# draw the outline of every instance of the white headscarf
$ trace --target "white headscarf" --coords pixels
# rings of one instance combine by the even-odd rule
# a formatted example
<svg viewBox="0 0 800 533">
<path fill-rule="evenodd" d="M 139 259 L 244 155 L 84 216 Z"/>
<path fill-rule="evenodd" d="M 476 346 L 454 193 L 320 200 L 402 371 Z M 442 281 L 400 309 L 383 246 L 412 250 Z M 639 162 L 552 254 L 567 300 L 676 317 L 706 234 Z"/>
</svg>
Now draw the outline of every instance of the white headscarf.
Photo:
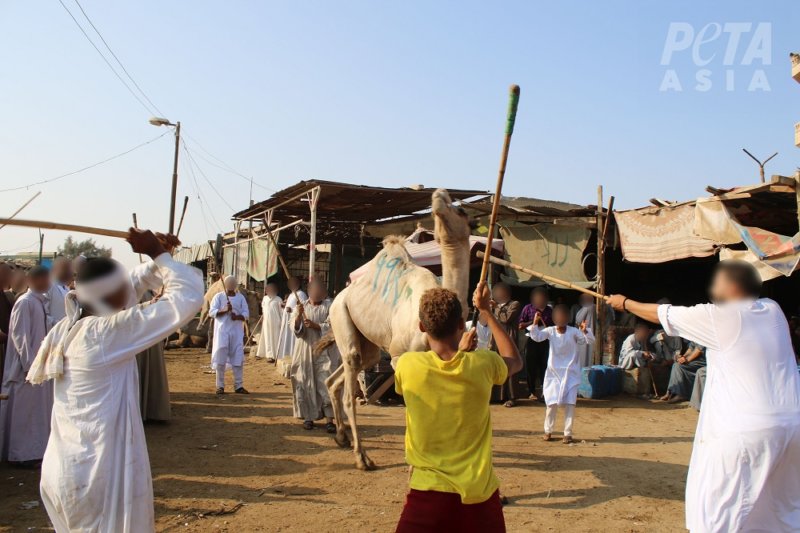
<svg viewBox="0 0 800 533">
<path fill-rule="evenodd" d="M 65 304 L 66 316 L 54 326 L 45 338 L 32 364 L 26 379 L 33 384 L 39 384 L 47 380 L 62 376 L 63 370 L 64 353 L 69 342 L 80 328 L 73 328 L 81 317 L 82 309 L 87 306 L 91 308 L 94 316 L 108 316 L 118 311 L 105 304 L 104 299 L 117 291 L 127 283 L 129 298 L 127 308 L 136 304 L 136 295 L 129 275 L 123 266 L 116 261 L 115 268 L 105 276 L 85 282 L 76 282 L 76 289 L 68 292 L 65 298 Z"/>
</svg>

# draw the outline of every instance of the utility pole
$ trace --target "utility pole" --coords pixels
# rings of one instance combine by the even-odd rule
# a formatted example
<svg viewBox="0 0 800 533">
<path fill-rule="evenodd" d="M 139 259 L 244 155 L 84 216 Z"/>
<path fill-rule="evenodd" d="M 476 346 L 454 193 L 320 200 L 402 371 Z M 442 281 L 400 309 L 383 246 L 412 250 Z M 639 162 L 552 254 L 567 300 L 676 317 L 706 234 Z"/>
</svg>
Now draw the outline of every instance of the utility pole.
<svg viewBox="0 0 800 533">
<path fill-rule="evenodd" d="M 39 230 L 39 244 L 38 261 L 38 265 L 42 265 L 43 253 L 43 245 L 44 235 L 41 230 L 40 228 Z"/>
<path fill-rule="evenodd" d="M 175 142 L 174 159 L 172 179 L 171 190 L 169 223 L 169 233 L 174 235 L 175 225 L 176 197 L 177 193 L 178 171 L 179 150 L 180 144 L 180 134 L 181 124 L 179 120 L 175 125 Z"/>
</svg>

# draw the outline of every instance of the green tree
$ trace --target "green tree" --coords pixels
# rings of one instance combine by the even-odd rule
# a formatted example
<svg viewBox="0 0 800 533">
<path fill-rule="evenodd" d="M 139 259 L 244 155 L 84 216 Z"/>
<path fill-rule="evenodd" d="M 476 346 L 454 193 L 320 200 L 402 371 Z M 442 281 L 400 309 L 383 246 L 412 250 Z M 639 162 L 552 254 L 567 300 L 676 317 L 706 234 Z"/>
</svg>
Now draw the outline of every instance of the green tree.
<svg viewBox="0 0 800 533">
<path fill-rule="evenodd" d="M 111 249 L 106 247 L 98 246 L 94 240 L 90 238 L 82 241 L 78 241 L 72 238 L 72 236 L 68 236 L 63 245 L 58 247 L 57 253 L 71 259 L 81 255 L 88 257 L 111 257 Z"/>
</svg>

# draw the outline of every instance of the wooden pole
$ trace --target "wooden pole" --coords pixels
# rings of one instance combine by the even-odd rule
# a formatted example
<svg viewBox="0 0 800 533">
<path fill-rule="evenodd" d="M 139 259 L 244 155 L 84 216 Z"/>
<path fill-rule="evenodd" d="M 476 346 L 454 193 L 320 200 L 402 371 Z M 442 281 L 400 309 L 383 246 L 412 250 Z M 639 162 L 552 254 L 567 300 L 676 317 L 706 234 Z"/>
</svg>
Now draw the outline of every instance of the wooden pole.
<svg viewBox="0 0 800 533">
<path fill-rule="evenodd" d="M 605 294 L 605 289 L 604 285 L 605 277 L 605 252 L 603 244 L 603 238 L 605 234 L 603 210 L 603 188 L 600 184 L 597 191 L 597 222 L 596 226 L 597 240 L 597 252 L 596 285 L 597 289 L 600 294 Z M 597 321 L 593 359 L 594 364 L 601 364 L 604 344 L 603 340 L 606 310 L 605 300 L 601 299 L 597 299 L 595 316 Z"/>
<path fill-rule="evenodd" d="M 109 229 L 78 225 L 35 220 L 0 218 L 0 224 L 14 226 L 67 231 L 127 239 L 129 231 L 121 231 Z"/>
<path fill-rule="evenodd" d="M 266 232 L 269 239 L 272 245 L 275 250 L 276 254 L 285 276 L 288 282 L 291 277 L 288 267 L 282 256 L 277 244 L 269 228 L 268 227 Z M 292 290 L 294 296 L 298 304 L 303 304 L 299 296 L 295 290 Z"/>
<path fill-rule="evenodd" d="M 587 294 L 599 299 L 605 299 L 605 296 L 599 293 L 564 280 L 542 273 L 502 259 L 491 256 L 489 260 L 491 263 L 513 269 L 525 273 L 556 285 L 558 285 Z M 478 251 L 476 255 L 481 258 L 485 258 L 487 254 L 482 251 Z"/>
<path fill-rule="evenodd" d="M 35 199 L 41 194 L 41 191 L 39 191 L 12 214 L 9 218 L 13 219 L 14 218 L 26 207 Z M 1 226 L 0 224 L 0 229 L 2 229 L 7 224 L 2 224 Z"/>
<path fill-rule="evenodd" d="M 520 87 L 517 85 L 511 85 L 509 92 L 509 102 L 508 106 L 506 127 L 495 191 L 489 223 L 486 244 L 486 249 L 487 253 L 484 255 L 479 282 L 486 282 L 491 254 L 492 246 L 500 203 L 504 178 L 510 146 L 510 143 L 514 128 L 520 95 Z M 472 323 L 473 325 L 477 324 L 478 314 L 478 309 L 473 310 Z"/>
</svg>

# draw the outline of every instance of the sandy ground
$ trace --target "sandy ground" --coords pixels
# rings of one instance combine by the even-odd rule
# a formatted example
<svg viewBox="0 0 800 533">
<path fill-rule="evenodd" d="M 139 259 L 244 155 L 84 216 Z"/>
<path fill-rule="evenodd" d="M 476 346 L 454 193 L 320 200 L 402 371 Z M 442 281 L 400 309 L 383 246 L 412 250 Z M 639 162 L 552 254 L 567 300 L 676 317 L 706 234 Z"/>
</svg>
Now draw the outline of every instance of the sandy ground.
<svg viewBox="0 0 800 533">
<path fill-rule="evenodd" d="M 203 372 L 209 357 L 199 350 L 167 351 L 174 420 L 167 424 L 147 424 L 146 429 L 153 472 L 157 531 L 345 531 L 392 532 L 402 507 L 408 477 L 403 455 L 404 408 L 368 406 L 359 409 L 366 446 L 381 469 L 366 473 L 354 469 L 351 451 L 339 449 L 323 430 L 304 431 L 291 416 L 291 386 L 266 363 L 247 363 L 244 383 L 254 394 L 213 396 L 213 377 Z M 509 531 L 591 531 L 640 532 L 683 531 L 685 477 L 697 415 L 693 409 L 624 397 L 611 400 L 579 400 L 575 424 L 576 445 L 540 441 L 543 406 L 526 401 L 514 409 L 493 406 L 495 464 L 502 483 L 502 491 L 511 501 L 504 511 Z M 47 516 L 41 506 L 28 509 L 38 498 L 38 473 L 0 466 L 0 531 L 49 531 Z"/>
</svg>

